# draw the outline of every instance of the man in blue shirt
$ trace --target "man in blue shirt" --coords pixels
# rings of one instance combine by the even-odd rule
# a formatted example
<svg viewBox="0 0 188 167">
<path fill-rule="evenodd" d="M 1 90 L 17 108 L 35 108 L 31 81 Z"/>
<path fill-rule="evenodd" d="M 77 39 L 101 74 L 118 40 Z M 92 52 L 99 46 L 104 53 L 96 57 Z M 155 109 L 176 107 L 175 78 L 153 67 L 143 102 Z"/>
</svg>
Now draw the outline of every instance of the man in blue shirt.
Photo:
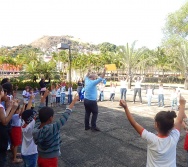
<svg viewBox="0 0 188 167">
<path fill-rule="evenodd" d="M 92 74 L 90 70 L 89 69 L 88 73 L 85 78 L 85 96 L 84 100 L 85 112 L 85 130 L 87 130 L 91 129 L 93 131 L 100 131 L 100 130 L 96 125 L 97 118 L 98 114 L 97 95 L 97 84 L 101 82 L 104 78 L 106 71 L 106 67 L 103 72 L 99 78 L 98 77 L 97 75 L 93 73 Z M 89 120 L 90 122 L 90 116 L 92 112 L 91 127 L 90 126 Z"/>
</svg>

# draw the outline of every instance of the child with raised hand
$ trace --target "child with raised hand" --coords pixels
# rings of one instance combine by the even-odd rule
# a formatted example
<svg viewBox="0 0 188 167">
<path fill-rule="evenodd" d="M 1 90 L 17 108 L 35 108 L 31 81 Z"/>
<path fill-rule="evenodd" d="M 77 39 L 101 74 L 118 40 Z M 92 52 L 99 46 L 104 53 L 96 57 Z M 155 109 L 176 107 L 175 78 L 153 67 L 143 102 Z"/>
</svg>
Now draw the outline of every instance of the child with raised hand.
<svg viewBox="0 0 188 167">
<path fill-rule="evenodd" d="M 66 122 L 68 118 L 72 111 L 74 104 L 78 101 L 79 97 L 78 95 L 75 95 L 74 99 L 69 106 L 57 121 L 52 123 L 54 114 L 54 110 L 53 109 L 49 107 L 42 107 L 43 106 L 44 106 L 45 98 L 48 95 L 49 91 L 47 90 L 41 100 L 41 106 L 42 108 L 38 111 L 39 114 L 36 120 L 36 123 L 33 132 L 33 138 L 37 146 L 38 152 L 38 166 L 41 167 L 57 167 L 58 165 L 58 157 L 60 153 L 60 129 Z"/>
<path fill-rule="evenodd" d="M 178 108 L 178 101 L 177 103 L 178 95 L 176 89 L 177 88 L 173 88 L 171 94 L 170 101 L 171 99 L 171 110 L 176 110 L 177 112 Z"/>
<path fill-rule="evenodd" d="M 31 87 L 27 86 L 26 86 L 24 91 L 23 89 L 22 97 L 23 95 L 24 104 L 27 104 L 29 99 L 29 88 Z"/>
<path fill-rule="evenodd" d="M 111 83 L 110 86 L 110 101 L 114 101 L 115 93 L 116 87 L 115 83 Z"/>
<path fill-rule="evenodd" d="M 22 109 L 19 104 L 13 116 L 12 115 L 12 120 L 11 127 L 12 125 L 11 131 L 11 135 L 10 133 L 11 139 L 11 149 L 13 156 L 13 163 L 21 163 L 22 161 L 22 159 L 17 158 L 17 154 L 18 155 L 21 153 L 17 153 L 17 149 L 20 144 L 21 146 L 22 140 L 21 123 L 21 115 L 25 108 L 24 104 L 22 107 Z"/>
<path fill-rule="evenodd" d="M 9 105 L 8 103 L 6 111 L 4 107 L 1 103 L 0 106 L 0 167 L 5 167 L 6 165 L 6 153 L 8 146 L 8 132 L 7 125 L 10 121 L 12 117 L 12 116 L 15 112 L 16 108 L 17 110 L 18 104 L 17 102 L 9 101 Z M 2 87 L 0 84 L 0 102 L 1 100 L 4 96 L 4 92 Z"/>
<path fill-rule="evenodd" d="M 25 167 L 36 167 L 37 165 L 37 161 L 38 155 L 37 146 L 34 142 L 32 133 L 35 125 L 35 118 L 37 114 L 38 113 L 34 110 L 30 108 L 32 108 L 32 103 L 35 96 L 36 95 L 31 95 L 26 109 L 23 113 L 22 116 L 22 120 L 23 118 L 24 123 L 22 126 L 22 132 L 23 138 L 22 142 L 21 153 L 24 164 Z"/>
<path fill-rule="evenodd" d="M 129 121 L 136 131 L 140 134 L 143 139 L 146 139 L 147 143 L 147 167 L 176 167 L 176 147 L 180 136 L 180 132 L 182 121 L 185 116 L 185 111 L 184 113 L 186 101 L 182 96 L 180 99 L 180 105 L 178 115 L 176 120 L 174 123 L 174 118 L 176 117 L 176 113 L 173 111 L 161 111 L 155 115 L 155 128 L 159 134 L 155 135 L 154 133 L 149 132 L 145 129 L 139 124 L 137 123 L 130 112 L 126 103 L 124 100 L 120 100 L 120 104 L 124 109 L 127 117 Z"/>
</svg>

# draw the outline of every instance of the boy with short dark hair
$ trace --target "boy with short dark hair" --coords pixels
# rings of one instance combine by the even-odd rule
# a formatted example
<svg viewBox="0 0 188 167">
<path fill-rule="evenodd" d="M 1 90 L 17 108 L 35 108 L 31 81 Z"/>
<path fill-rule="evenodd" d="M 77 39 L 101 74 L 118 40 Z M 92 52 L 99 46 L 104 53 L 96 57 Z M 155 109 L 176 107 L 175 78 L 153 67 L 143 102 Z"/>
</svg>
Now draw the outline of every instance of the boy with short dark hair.
<svg viewBox="0 0 188 167">
<path fill-rule="evenodd" d="M 39 116 L 37 117 L 35 127 L 33 131 L 33 138 L 38 150 L 38 166 L 41 167 L 57 167 L 58 165 L 58 161 L 57 157 L 59 156 L 60 152 L 60 142 L 61 144 L 60 137 L 60 131 L 61 125 L 63 126 L 68 119 L 74 105 L 79 98 L 80 97 L 76 96 L 72 102 L 62 115 L 56 122 L 52 123 L 53 119 L 54 112 L 52 108 L 48 107 L 42 107 L 39 111 Z M 48 96 L 49 91 L 47 90 L 44 95 L 44 97 Z M 45 106 L 41 102 L 41 106 Z M 43 98 L 43 103 L 44 103 L 45 98 Z"/>
</svg>

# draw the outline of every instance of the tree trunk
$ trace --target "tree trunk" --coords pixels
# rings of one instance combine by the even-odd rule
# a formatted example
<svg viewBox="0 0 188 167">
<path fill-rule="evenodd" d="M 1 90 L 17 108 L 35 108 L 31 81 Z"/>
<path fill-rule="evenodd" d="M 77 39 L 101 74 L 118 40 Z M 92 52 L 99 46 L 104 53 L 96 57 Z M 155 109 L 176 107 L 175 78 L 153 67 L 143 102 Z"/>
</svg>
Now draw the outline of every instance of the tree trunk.
<svg viewBox="0 0 188 167">
<path fill-rule="evenodd" d="M 131 85 L 132 81 L 131 83 L 132 79 L 131 77 L 128 81 L 128 89 L 131 89 Z"/>
<path fill-rule="evenodd" d="M 128 69 L 129 80 L 128 81 L 128 89 L 131 89 L 132 78 L 132 74 L 130 66 Z"/>
</svg>

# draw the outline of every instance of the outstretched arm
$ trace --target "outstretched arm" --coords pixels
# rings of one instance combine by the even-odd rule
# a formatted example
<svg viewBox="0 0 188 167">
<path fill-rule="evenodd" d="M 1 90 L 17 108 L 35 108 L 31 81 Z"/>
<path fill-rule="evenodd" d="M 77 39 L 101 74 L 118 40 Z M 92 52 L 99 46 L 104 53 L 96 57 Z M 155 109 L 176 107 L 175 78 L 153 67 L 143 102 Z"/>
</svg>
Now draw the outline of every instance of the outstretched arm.
<svg viewBox="0 0 188 167">
<path fill-rule="evenodd" d="M 186 101 L 181 95 L 180 99 L 179 103 L 180 103 L 178 115 L 175 122 L 174 127 L 175 128 L 179 130 L 180 132 L 181 128 L 181 127 L 183 119 L 184 118 L 186 117 L 185 112 L 185 107 Z"/>
<path fill-rule="evenodd" d="M 31 109 L 32 105 L 32 100 L 33 100 L 35 96 L 32 94 L 30 97 L 29 102 L 28 100 L 28 104 L 26 110 Z"/>
<path fill-rule="evenodd" d="M 104 78 L 106 73 L 106 67 L 105 67 L 102 74 L 101 73 L 101 78 Z"/>
<path fill-rule="evenodd" d="M 54 123 L 54 130 L 58 129 L 56 130 L 59 130 L 61 127 L 62 126 L 66 123 L 72 111 L 72 109 L 77 101 L 78 101 L 79 97 L 77 94 L 76 94 L 73 101 L 72 102 L 69 106 L 70 107 L 66 108 L 65 112 L 64 112 L 56 123 L 55 125 Z"/>
<path fill-rule="evenodd" d="M 125 111 L 127 117 L 130 123 L 139 134 L 141 135 L 143 130 L 145 129 L 141 126 L 141 125 L 137 123 L 130 112 L 126 103 L 124 100 L 120 100 L 120 104 L 119 105 L 123 107 Z"/>
</svg>

